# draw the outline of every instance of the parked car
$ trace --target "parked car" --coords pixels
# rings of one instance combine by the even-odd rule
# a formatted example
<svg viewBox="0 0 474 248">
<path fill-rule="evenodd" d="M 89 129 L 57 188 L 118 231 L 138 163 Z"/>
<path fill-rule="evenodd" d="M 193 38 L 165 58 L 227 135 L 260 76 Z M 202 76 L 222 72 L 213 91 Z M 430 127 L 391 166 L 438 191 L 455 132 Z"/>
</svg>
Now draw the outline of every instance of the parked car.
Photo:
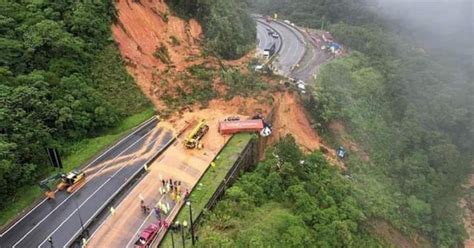
<svg viewBox="0 0 474 248">
<path fill-rule="evenodd" d="M 151 243 L 157 234 L 159 229 L 159 226 L 155 224 L 150 224 L 147 228 L 143 230 L 138 239 L 135 243 L 135 248 L 145 248 L 149 247 Z"/>
<path fill-rule="evenodd" d="M 279 38 L 278 34 L 274 33 L 270 35 L 274 38 Z"/>
</svg>

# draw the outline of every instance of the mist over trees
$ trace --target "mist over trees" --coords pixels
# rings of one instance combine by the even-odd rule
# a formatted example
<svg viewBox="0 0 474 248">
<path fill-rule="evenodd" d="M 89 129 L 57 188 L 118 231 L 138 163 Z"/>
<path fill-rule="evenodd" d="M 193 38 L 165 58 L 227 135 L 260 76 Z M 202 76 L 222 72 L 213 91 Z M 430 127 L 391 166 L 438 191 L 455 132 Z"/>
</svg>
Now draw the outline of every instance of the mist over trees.
<svg viewBox="0 0 474 248">
<path fill-rule="evenodd" d="M 253 4 L 255 11 L 265 14 L 279 13 L 280 18 L 290 20 L 305 27 L 329 29 L 338 41 L 349 48 L 350 55 L 335 60 L 323 66 L 314 85 L 316 89 L 313 93 L 316 101 L 306 103 L 308 108 L 321 125 L 321 132 L 327 132 L 331 123 L 338 122 L 344 123 L 352 137 L 363 147 L 370 159 L 365 161 L 352 156 L 347 163 L 355 179 L 353 183 L 358 200 L 369 217 L 386 219 L 403 232 L 412 236 L 423 234 L 434 246 L 449 247 L 460 245 L 466 237 L 462 222 L 462 211 L 457 204 L 463 192 L 461 186 L 472 171 L 474 131 L 474 84 L 472 76 L 472 13 L 465 1 L 390 1 L 338 0 L 331 1 L 315 0 L 260 0 Z"/>
</svg>

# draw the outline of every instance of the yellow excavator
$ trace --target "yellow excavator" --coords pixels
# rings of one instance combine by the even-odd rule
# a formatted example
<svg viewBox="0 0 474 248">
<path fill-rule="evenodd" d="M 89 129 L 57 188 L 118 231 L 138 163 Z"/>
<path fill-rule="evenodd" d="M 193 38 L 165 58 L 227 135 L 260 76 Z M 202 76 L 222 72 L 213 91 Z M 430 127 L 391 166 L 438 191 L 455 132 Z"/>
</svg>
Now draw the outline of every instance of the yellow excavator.
<svg viewBox="0 0 474 248">
<path fill-rule="evenodd" d="M 60 190 L 65 190 L 69 193 L 73 192 L 76 188 L 78 188 L 84 184 L 85 180 L 85 172 L 78 170 L 73 170 L 67 174 L 63 174 L 61 177 L 61 182 L 58 184 L 57 189 Z"/>
<path fill-rule="evenodd" d="M 85 172 L 78 170 L 73 170 L 67 174 L 59 173 L 55 175 L 51 176 L 40 182 L 40 187 L 46 191 L 45 194 L 48 198 L 53 199 L 55 198 L 55 193 L 59 190 L 66 190 L 69 194 L 81 186 L 85 183 Z M 54 184 L 58 181 L 56 180 L 61 180 L 57 186 L 55 191 L 52 184 Z"/>
<path fill-rule="evenodd" d="M 185 146 L 189 149 L 193 149 L 197 148 L 198 149 L 202 149 L 203 147 L 203 143 L 202 145 L 201 140 L 206 133 L 207 133 L 209 129 L 209 125 L 205 124 L 204 120 L 201 120 L 193 130 L 189 133 L 184 142 Z"/>
</svg>

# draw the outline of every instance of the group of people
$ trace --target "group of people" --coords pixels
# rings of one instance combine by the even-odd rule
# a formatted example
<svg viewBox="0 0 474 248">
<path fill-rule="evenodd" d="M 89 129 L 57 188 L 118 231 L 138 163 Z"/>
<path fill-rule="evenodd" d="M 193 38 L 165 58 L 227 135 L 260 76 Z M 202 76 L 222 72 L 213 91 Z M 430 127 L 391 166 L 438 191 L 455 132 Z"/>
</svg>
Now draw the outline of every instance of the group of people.
<svg viewBox="0 0 474 248">
<path fill-rule="evenodd" d="M 162 187 L 160 187 L 160 191 L 161 195 L 169 195 L 172 200 L 176 203 L 180 202 L 183 198 L 186 202 L 189 197 L 189 191 L 187 188 L 183 193 L 181 185 L 181 181 L 175 180 L 171 179 L 162 179 L 161 181 Z M 166 226 L 165 223 L 166 222 L 165 218 L 162 218 L 162 215 L 166 215 L 170 212 L 172 207 L 169 202 L 162 203 L 161 200 L 153 207 L 153 212 L 159 222 Z M 143 213 L 146 215 L 151 212 L 151 208 L 145 204 L 142 196 L 140 196 L 140 205 Z"/>
<path fill-rule="evenodd" d="M 181 181 L 176 181 L 171 179 L 167 180 L 163 179 L 161 180 L 162 184 L 162 187 L 160 188 L 160 192 L 162 195 L 169 194 L 171 199 L 175 202 L 179 202 L 182 198 L 184 196 L 185 200 L 189 196 L 189 192 L 188 189 L 185 190 L 184 195 L 183 194 L 181 186 Z"/>
</svg>

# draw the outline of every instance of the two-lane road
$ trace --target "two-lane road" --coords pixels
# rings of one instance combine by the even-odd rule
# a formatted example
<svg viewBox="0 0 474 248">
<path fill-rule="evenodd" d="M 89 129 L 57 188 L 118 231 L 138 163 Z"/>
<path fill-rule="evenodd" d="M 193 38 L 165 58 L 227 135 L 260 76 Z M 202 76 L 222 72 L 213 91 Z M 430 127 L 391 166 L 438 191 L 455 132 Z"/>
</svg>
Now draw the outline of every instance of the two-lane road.
<svg viewBox="0 0 474 248">
<path fill-rule="evenodd" d="M 122 187 L 130 180 L 133 175 L 143 168 L 144 163 L 157 151 L 163 148 L 167 142 L 173 138 L 173 131 L 156 128 L 157 120 L 152 119 L 108 150 L 95 160 L 85 167 L 87 182 L 83 187 L 71 194 L 63 192 L 58 192 L 55 199 L 42 201 L 22 218 L 0 235 L 0 247 L 51 247 L 48 238 L 52 238 L 54 247 L 61 247 L 71 244 L 74 238 L 81 232 L 82 226 L 88 224 Z"/>
<path fill-rule="evenodd" d="M 279 73 L 285 76 L 289 76 L 293 70 L 295 65 L 297 65 L 303 57 L 305 53 L 306 49 L 302 37 L 299 37 L 297 32 L 296 32 L 289 27 L 284 24 L 273 21 L 265 24 L 261 21 L 257 21 L 257 35 L 259 42 L 259 47 L 263 49 L 262 45 L 268 45 L 260 41 L 270 38 L 274 39 L 266 33 L 262 31 L 269 27 L 276 31 L 281 35 L 278 39 L 281 44 L 281 49 L 274 64 L 279 71 Z"/>
<path fill-rule="evenodd" d="M 276 32 L 275 31 L 271 26 L 267 25 L 262 22 L 257 22 L 257 39 L 258 43 L 257 47 L 261 50 L 263 50 L 269 48 L 274 44 L 275 44 L 276 48 L 277 51 L 281 45 L 281 39 L 279 38 L 274 38 L 270 35 L 267 33 L 270 31 Z"/>
<path fill-rule="evenodd" d="M 323 51 L 317 47 L 310 41 L 305 32 L 298 28 L 279 21 L 275 21 L 267 22 L 256 15 L 257 25 L 257 32 L 258 48 L 263 50 L 271 45 L 271 43 L 277 41 L 277 47 L 281 45 L 281 48 L 273 62 L 274 68 L 278 69 L 275 73 L 288 77 L 305 81 L 309 81 L 318 70 L 320 66 L 330 58 L 330 54 Z M 268 28 L 279 33 L 280 37 L 279 39 L 275 39 L 268 35 Z"/>
</svg>

